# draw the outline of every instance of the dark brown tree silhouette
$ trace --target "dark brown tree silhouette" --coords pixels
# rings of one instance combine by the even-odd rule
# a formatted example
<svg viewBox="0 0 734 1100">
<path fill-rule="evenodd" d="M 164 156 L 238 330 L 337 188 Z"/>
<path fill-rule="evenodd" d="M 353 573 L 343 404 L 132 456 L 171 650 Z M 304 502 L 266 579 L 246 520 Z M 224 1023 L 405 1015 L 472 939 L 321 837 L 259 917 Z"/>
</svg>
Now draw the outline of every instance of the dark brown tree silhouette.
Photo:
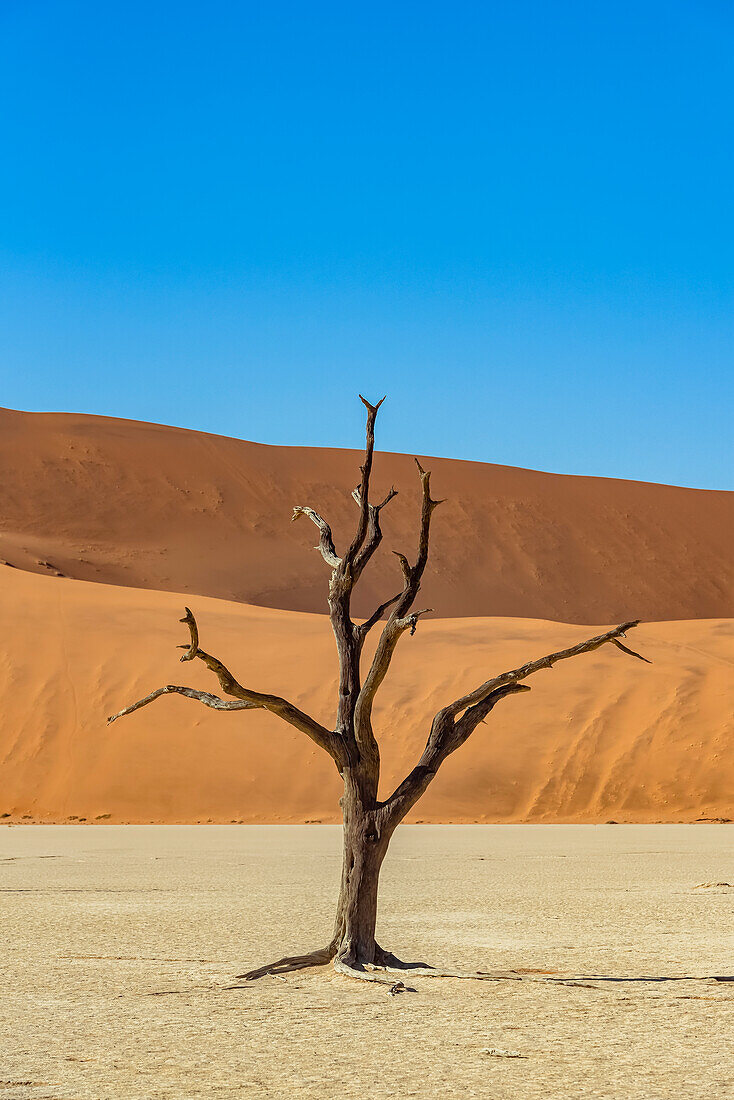
<svg viewBox="0 0 734 1100">
<path fill-rule="evenodd" d="M 337 971 L 368 980 L 394 983 L 388 973 L 496 977 L 488 972 L 466 973 L 406 964 L 380 946 L 375 939 L 379 874 L 392 834 L 435 777 L 443 761 L 469 738 L 498 702 L 508 696 L 531 690 L 523 681 L 536 672 L 610 643 L 631 656 L 646 660 L 619 641 L 638 622 L 627 622 L 605 633 L 492 678 L 438 711 L 433 720 L 425 749 L 416 766 L 384 801 L 379 800 L 380 755 L 371 720 L 375 697 L 387 673 L 399 641 L 406 632 L 414 634 L 420 617 L 432 609 L 413 610 L 429 556 L 429 533 L 433 512 L 441 502 L 430 497 L 430 475 L 416 459 L 422 492 L 422 501 L 416 563 L 395 550 L 403 574 L 402 590 L 376 608 L 365 622 L 354 623 L 349 609 L 353 590 L 381 541 L 380 512 L 397 495 L 394 487 L 378 505 L 370 502 L 375 420 L 382 401 L 374 406 L 361 397 L 367 411 L 366 448 L 360 486 L 352 493 L 360 511 L 355 533 L 344 554 L 338 555 L 328 522 L 309 506 L 295 506 L 292 519 L 305 515 L 320 529 L 318 549 L 331 571 L 328 602 L 339 662 L 338 704 L 334 729 L 329 729 L 285 699 L 243 687 L 219 660 L 200 649 L 197 621 L 188 607 L 184 619 L 191 636 L 181 661 L 201 660 L 216 676 L 229 701 L 193 688 L 165 685 L 107 720 L 112 722 L 171 692 L 185 696 L 216 710 L 266 709 L 303 733 L 331 756 L 343 781 L 343 866 L 334 933 L 326 947 L 302 956 L 285 957 L 240 976 L 246 980 L 323 964 L 333 959 Z M 361 658 L 366 636 L 387 615 L 373 658 L 362 680 Z"/>
</svg>

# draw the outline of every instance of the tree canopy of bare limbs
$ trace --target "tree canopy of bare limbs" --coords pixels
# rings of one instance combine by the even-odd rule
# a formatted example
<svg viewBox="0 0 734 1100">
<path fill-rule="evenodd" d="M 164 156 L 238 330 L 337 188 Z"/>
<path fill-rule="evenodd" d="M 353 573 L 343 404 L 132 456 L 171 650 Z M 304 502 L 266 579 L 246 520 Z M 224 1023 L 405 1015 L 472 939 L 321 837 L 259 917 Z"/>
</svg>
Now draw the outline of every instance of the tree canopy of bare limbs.
<svg viewBox="0 0 734 1100">
<path fill-rule="evenodd" d="M 379 873 L 394 831 L 430 785 L 446 758 L 461 747 L 501 700 L 531 689 L 525 681 L 538 671 L 609 644 L 630 655 L 646 661 L 620 640 L 639 623 L 633 620 L 572 646 L 493 677 L 440 709 L 433 718 L 424 751 L 412 770 L 385 800 L 379 800 L 380 754 L 372 723 L 374 701 L 403 635 L 413 635 L 421 617 L 432 609 L 413 609 L 428 560 L 430 529 L 434 511 L 442 502 L 431 497 L 430 473 L 416 460 L 422 495 L 416 554 L 412 564 L 406 555 L 395 550 L 402 574 L 401 590 L 380 604 L 364 622 L 354 622 L 350 607 L 353 590 L 382 541 L 381 512 L 398 495 L 393 487 L 378 504 L 370 500 L 375 423 L 382 400 L 375 405 L 360 397 L 367 411 L 365 456 L 359 485 L 352 494 L 358 509 L 355 533 L 345 551 L 338 553 L 328 521 L 306 503 L 294 507 L 293 520 L 305 515 L 319 530 L 318 549 L 329 571 L 328 603 L 339 663 L 338 709 L 331 729 L 280 696 L 261 693 L 240 683 L 220 660 L 200 648 L 198 624 L 190 609 L 182 620 L 191 632 L 181 662 L 200 660 L 214 673 L 226 698 L 176 685 L 163 686 L 107 720 L 111 722 L 141 708 L 164 694 L 179 694 L 221 711 L 264 709 L 299 730 L 330 755 L 343 782 L 343 865 L 334 932 L 327 946 L 300 956 L 288 956 L 238 977 L 249 979 L 333 962 L 339 972 L 373 981 L 394 982 L 389 973 L 413 974 L 417 972 L 375 941 Z M 380 624 L 381 631 L 373 657 L 366 670 L 361 667 L 366 635 Z M 421 966 L 420 973 L 480 977 L 500 976 L 484 972 L 467 974 Z"/>
</svg>

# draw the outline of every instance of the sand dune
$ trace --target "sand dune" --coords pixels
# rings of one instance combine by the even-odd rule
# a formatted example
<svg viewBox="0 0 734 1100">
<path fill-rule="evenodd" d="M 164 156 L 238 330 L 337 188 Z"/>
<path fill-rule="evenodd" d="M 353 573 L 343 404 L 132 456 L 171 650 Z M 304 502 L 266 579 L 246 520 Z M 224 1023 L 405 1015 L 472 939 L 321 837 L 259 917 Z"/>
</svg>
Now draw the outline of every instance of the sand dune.
<svg viewBox="0 0 734 1100">
<path fill-rule="evenodd" d="M 0 475 L 2 483 L 0 598 L 4 621 L 1 648 L 0 813 L 49 819 L 271 821 L 338 820 L 339 783 L 332 764 L 304 739 L 266 714 L 213 714 L 183 698 L 167 698 L 108 729 L 105 716 L 167 681 L 214 689 L 207 670 L 177 663 L 182 604 L 195 605 L 205 640 L 252 687 L 283 693 L 331 726 L 335 681 L 333 641 L 324 611 L 327 575 L 309 521 L 290 524 L 292 505 L 309 503 L 331 518 L 338 544 L 355 522 L 351 493 L 360 459 L 358 452 L 269 447 L 167 427 L 86 416 L 0 411 Z M 431 821 L 670 821 L 733 816 L 734 739 L 734 494 L 559 475 L 449 460 L 432 460 L 435 492 L 449 500 L 435 516 L 432 556 L 420 599 L 441 615 L 404 640 L 375 714 L 383 746 L 383 794 L 403 776 L 420 754 L 432 715 L 441 705 L 485 678 L 629 617 L 657 620 L 640 628 L 637 642 L 656 663 L 649 667 L 604 650 L 534 678 L 532 693 L 507 701 L 446 767 L 415 813 Z M 395 483 L 401 492 L 384 515 L 385 547 L 412 551 L 418 502 L 415 467 L 407 456 L 377 454 L 374 479 L 377 494 Z M 362 578 L 354 611 L 364 614 L 398 587 L 400 570 L 387 551 Z"/>
<path fill-rule="evenodd" d="M 264 713 L 216 714 L 189 700 L 170 696 L 107 728 L 105 717 L 163 683 L 187 683 L 212 690 L 216 683 L 204 667 L 179 664 L 175 645 L 184 640 L 182 596 L 46 577 L 8 569 L 0 571 L 0 596 L 4 622 L 0 652 L 0 691 L 4 716 L 0 733 L 1 812 L 22 816 L 148 821 L 269 821 L 338 820 L 339 781 L 331 761 L 303 737 Z M 652 623 L 639 627 L 634 641 L 655 663 L 646 666 L 612 650 L 586 655 L 533 677 L 531 693 L 505 701 L 466 746 L 449 759 L 413 818 L 434 821 L 671 821 L 734 816 L 731 795 L 734 784 L 734 622 L 718 619 Z M 432 714 L 445 702 L 494 674 L 593 633 L 590 629 L 525 618 L 425 620 L 415 637 L 403 639 L 376 713 L 376 729 L 382 740 L 384 794 L 412 765 L 421 751 Z M 331 725 L 335 685 L 333 643 L 325 616 L 253 607 L 198 596 L 193 602 L 201 626 L 202 640 L 254 688 L 280 692 Z"/>
<path fill-rule="evenodd" d="M 0 411 L 0 478 L 4 491 L 0 516 L 0 557 L 21 569 L 138 588 L 203 594 L 255 605 L 311 612 L 325 611 L 325 574 L 308 520 L 289 523 L 293 504 L 310 504 L 330 518 L 338 541 L 354 523 L 354 506 L 348 493 L 357 481 L 360 456 L 357 452 L 265 446 L 168 427 L 88 416 Z M 592 478 L 560 476 L 485 464 L 433 459 L 435 494 L 449 499 L 435 517 L 431 566 L 423 584 L 426 602 L 444 616 L 510 616 L 592 624 L 634 618 L 665 620 L 734 616 L 734 494 Z M 418 482 L 412 460 L 403 455 L 377 454 L 374 480 L 377 493 L 396 483 L 401 493 L 384 513 L 385 547 L 413 551 Z M 399 570 L 392 554 L 384 553 L 364 576 L 354 602 L 357 613 L 366 614 L 399 585 Z"/>
</svg>

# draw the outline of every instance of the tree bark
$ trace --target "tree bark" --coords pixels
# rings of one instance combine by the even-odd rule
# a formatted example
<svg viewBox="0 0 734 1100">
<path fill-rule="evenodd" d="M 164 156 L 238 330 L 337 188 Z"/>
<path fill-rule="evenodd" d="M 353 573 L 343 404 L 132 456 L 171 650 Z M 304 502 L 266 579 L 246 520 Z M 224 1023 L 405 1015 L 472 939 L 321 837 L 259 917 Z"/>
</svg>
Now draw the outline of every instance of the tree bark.
<svg viewBox="0 0 734 1100">
<path fill-rule="evenodd" d="M 377 915 L 379 876 L 392 832 L 386 828 L 376 807 L 367 808 L 364 804 L 362 794 L 365 785 L 348 772 L 345 775 L 345 787 L 342 799 L 343 819 L 343 862 L 334 936 L 335 955 L 351 965 L 374 963 L 376 950 L 375 938 Z"/>
</svg>

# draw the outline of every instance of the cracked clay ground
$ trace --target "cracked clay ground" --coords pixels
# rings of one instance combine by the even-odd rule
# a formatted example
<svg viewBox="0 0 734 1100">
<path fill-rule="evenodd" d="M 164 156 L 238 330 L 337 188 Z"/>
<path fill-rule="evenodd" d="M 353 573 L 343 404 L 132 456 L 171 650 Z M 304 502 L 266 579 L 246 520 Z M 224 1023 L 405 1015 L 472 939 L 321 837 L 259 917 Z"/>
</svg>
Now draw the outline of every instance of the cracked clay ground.
<svg viewBox="0 0 734 1100">
<path fill-rule="evenodd" d="M 398 830 L 383 870 L 378 939 L 403 957 L 456 966 L 520 970 L 525 981 L 480 982 L 424 978 L 414 980 L 415 992 L 389 996 L 385 988 L 344 978 L 325 968 L 227 990 L 235 974 L 285 952 L 311 949 L 328 940 L 340 869 L 340 832 L 332 826 L 23 826 L 0 828 L 0 931 L 3 957 L 0 996 L 0 1100 L 188 1100 L 233 1097 L 321 1100 L 361 1098 L 615 1098 L 722 1097 L 734 1094 L 734 983 L 713 979 L 734 976 L 734 888 L 716 884 L 734 883 L 733 826 L 412 826 Z"/>
</svg>

